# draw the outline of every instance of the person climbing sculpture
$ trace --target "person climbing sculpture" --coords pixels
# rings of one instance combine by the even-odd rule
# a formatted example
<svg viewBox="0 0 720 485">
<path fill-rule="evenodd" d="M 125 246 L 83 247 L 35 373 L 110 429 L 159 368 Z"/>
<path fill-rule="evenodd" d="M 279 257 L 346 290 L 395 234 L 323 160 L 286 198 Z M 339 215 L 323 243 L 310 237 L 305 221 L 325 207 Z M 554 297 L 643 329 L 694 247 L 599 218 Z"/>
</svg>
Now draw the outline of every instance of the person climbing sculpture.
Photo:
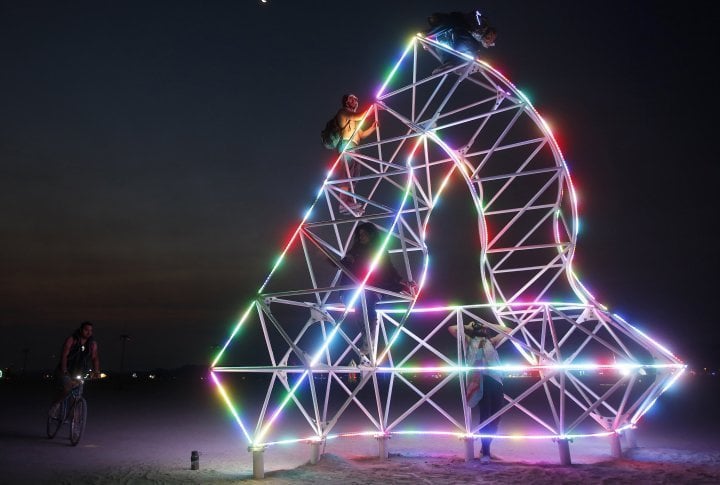
<svg viewBox="0 0 720 485">
<path fill-rule="evenodd" d="M 360 141 L 372 134 L 377 126 L 377 116 L 368 128 L 363 129 L 361 125 L 365 115 L 357 112 L 359 104 L 358 96 L 351 94 L 345 94 L 342 98 L 342 106 L 336 115 L 336 120 L 340 130 L 341 140 L 337 148 L 338 152 L 342 154 L 349 180 L 358 176 L 360 171 L 360 165 L 347 151 L 359 145 Z M 339 210 L 343 214 L 353 213 L 359 216 L 362 215 L 362 204 L 347 193 L 352 192 L 351 183 L 341 185 L 339 189 L 345 192 L 339 195 L 341 203 Z"/>
<path fill-rule="evenodd" d="M 349 326 L 355 334 L 360 334 L 360 352 L 361 364 L 369 364 L 368 355 L 371 355 L 371 341 L 365 333 L 365 324 L 362 314 L 360 300 L 364 297 L 367 310 L 368 324 L 372 330 L 377 320 L 376 304 L 381 300 L 382 296 L 375 288 L 399 294 L 404 298 L 413 299 L 417 294 L 418 288 L 415 282 L 404 279 L 397 270 L 386 253 L 379 257 L 372 275 L 367 279 L 362 294 L 352 300 L 355 290 L 347 290 L 342 292 L 342 299 L 346 306 L 355 305 L 355 310 L 349 320 Z M 353 235 L 353 243 L 340 262 L 346 268 L 349 273 L 344 272 L 340 280 L 340 285 L 344 286 L 353 284 L 353 277 L 362 280 L 371 266 L 372 260 L 380 249 L 382 242 L 381 234 L 375 224 L 367 221 L 358 225 Z"/>
<path fill-rule="evenodd" d="M 425 36 L 448 46 L 457 51 L 474 57 L 478 55 L 481 47 L 486 48 L 494 46 L 497 36 L 497 32 L 486 17 L 476 10 L 468 13 L 457 12 L 443 13 L 433 13 L 428 18 L 429 29 L 425 32 Z M 454 55 L 442 49 L 435 49 L 442 64 L 432 72 L 435 74 L 455 67 L 462 61 Z"/>
</svg>

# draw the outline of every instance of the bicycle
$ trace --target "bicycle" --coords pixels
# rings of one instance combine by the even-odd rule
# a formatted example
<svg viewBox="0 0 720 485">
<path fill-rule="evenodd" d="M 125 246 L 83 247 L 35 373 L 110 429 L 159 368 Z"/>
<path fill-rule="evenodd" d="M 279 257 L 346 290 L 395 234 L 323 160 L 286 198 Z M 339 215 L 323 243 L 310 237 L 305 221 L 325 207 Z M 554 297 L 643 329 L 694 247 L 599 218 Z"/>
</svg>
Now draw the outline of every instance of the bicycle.
<svg viewBox="0 0 720 485">
<path fill-rule="evenodd" d="M 46 430 L 48 438 L 53 439 L 56 435 L 62 426 L 66 422 L 70 424 L 70 442 L 72 446 L 76 446 L 80 440 L 85 428 L 87 415 L 87 404 L 85 399 L 82 395 L 85 380 L 89 377 L 89 374 L 82 376 L 78 376 L 72 380 L 72 388 L 62 400 L 61 402 L 52 406 L 48 413 L 47 424 Z"/>
</svg>

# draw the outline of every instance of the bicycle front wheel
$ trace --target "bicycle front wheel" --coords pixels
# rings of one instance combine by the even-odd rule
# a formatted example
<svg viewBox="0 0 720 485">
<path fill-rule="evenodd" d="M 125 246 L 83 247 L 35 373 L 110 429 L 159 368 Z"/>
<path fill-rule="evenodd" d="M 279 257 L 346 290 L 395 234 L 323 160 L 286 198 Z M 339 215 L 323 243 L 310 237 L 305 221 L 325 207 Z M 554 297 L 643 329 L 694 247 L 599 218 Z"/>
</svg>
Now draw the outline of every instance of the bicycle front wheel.
<svg viewBox="0 0 720 485">
<path fill-rule="evenodd" d="M 64 420 L 64 412 L 65 410 L 64 403 L 53 405 L 48 413 L 46 429 L 47 436 L 51 439 L 55 437 L 61 426 Z"/>
<path fill-rule="evenodd" d="M 84 398 L 77 398 L 72 409 L 70 432 L 70 441 L 73 446 L 76 446 L 79 442 L 85 428 L 87 413 L 87 406 Z"/>
</svg>

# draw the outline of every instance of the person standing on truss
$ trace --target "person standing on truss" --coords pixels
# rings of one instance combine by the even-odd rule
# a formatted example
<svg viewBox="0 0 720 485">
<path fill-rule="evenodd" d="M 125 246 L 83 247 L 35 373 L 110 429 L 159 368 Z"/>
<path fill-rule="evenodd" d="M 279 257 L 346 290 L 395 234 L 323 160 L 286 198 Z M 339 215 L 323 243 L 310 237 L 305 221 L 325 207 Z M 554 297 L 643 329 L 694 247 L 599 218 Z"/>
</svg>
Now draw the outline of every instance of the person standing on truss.
<svg viewBox="0 0 720 485">
<path fill-rule="evenodd" d="M 380 247 L 381 243 L 379 231 L 373 223 L 365 222 L 358 225 L 353 236 L 353 243 L 340 263 L 357 279 L 364 279 L 373 259 Z M 366 286 L 380 288 L 414 298 L 417 291 L 415 283 L 404 280 L 385 253 L 380 258 L 373 273 L 366 282 Z M 352 333 L 351 338 L 358 333 L 361 335 L 360 358 L 362 364 L 369 365 L 370 361 L 367 356 L 371 354 L 370 342 L 365 333 L 365 328 L 361 303 L 361 294 L 354 301 L 355 310 L 349 320 L 349 327 Z M 377 316 L 375 307 L 382 295 L 372 290 L 363 290 L 367 310 L 368 322 L 371 328 L 375 325 Z M 343 301 L 347 307 L 356 290 L 346 290 L 341 293 Z M 339 284 L 344 286 L 353 284 L 352 278 L 347 273 L 343 272 Z"/>
<path fill-rule="evenodd" d="M 450 47 L 457 51 L 476 57 L 481 47 L 488 48 L 494 46 L 497 35 L 496 29 L 490 25 L 486 17 L 477 11 L 466 13 L 459 12 L 441 13 L 434 13 L 428 17 L 429 28 L 424 35 Z M 456 67 L 460 61 L 456 56 L 441 49 L 436 50 L 442 64 L 432 72 L 435 74 Z"/>
<path fill-rule="evenodd" d="M 485 367 L 486 369 L 469 373 L 467 379 L 466 396 L 469 408 L 475 408 L 479 416 L 479 422 L 483 422 L 499 411 L 502 407 L 504 395 L 502 379 L 502 374 L 497 370 L 488 367 L 499 367 L 500 362 L 496 347 L 505 335 L 499 334 L 492 337 L 488 337 L 488 328 L 484 325 L 474 321 L 464 326 L 465 351 L 466 365 L 474 367 Z M 483 437 L 481 441 L 481 460 L 484 464 L 491 460 L 490 446 L 492 437 Z M 495 435 L 501 418 L 497 417 L 480 429 L 480 434 Z M 453 325 L 447 328 L 456 339 L 458 331 L 457 325 Z"/>
<path fill-rule="evenodd" d="M 339 153 L 343 154 L 343 159 L 347 168 L 347 174 L 349 178 L 358 177 L 360 170 L 360 164 L 352 158 L 350 154 L 344 152 L 358 146 L 361 140 L 373 133 L 377 126 L 377 119 L 376 114 L 372 125 L 364 130 L 361 125 L 365 114 L 357 112 L 360 100 L 353 94 L 345 94 L 342 98 L 342 106 L 336 115 L 336 122 L 341 131 L 341 141 L 337 148 Z M 344 214 L 354 213 L 358 216 L 362 215 L 362 204 L 358 202 L 351 196 L 346 193 L 353 192 L 349 183 L 338 186 L 340 190 L 346 192 L 339 195 L 341 202 L 339 211 Z"/>
</svg>

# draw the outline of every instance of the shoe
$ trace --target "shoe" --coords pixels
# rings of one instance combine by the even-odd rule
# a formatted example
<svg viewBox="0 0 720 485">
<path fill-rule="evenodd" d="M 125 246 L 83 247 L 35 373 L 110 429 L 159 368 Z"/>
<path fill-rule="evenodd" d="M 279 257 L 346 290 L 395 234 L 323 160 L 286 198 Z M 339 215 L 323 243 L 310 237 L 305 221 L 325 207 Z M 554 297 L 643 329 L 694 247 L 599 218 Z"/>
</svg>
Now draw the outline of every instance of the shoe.
<svg viewBox="0 0 720 485">
<path fill-rule="evenodd" d="M 321 322 L 323 321 L 333 323 L 334 320 L 327 311 L 321 308 L 315 307 L 310 307 L 310 314 L 313 321 L 317 322 Z"/>
<path fill-rule="evenodd" d="M 489 464 L 491 460 L 491 456 L 489 455 L 482 455 L 480 459 L 482 465 L 483 464 Z"/>
<path fill-rule="evenodd" d="M 360 371 L 360 376 L 364 379 L 372 372 L 373 366 L 370 360 L 365 355 L 361 354 L 360 359 L 360 364 L 357 366 Z"/>
<path fill-rule="evenodd" d="M 436 68 L 432 71 L 432 75 L 435 75 L 440 73 L 451 69 L 457 66 L 450 62 L 445 62 Z"/>
<path fill-rule="evenodd" d="M 408 282 L 410 283 L 404 284 L 405 288 L 404 289 L 400 291 L 400 294 L 409 298 L 414 299 L 416 298 L 417 294 L 417 284 L 413 282 Z"/>
<path fill-rule="evenodd" d="M 352 384 L 356 383 L 358 378 L 358 374 L 355 372 L 352 372 L 348 373 L 348 382 Z M 358 367 L 353 358 L 349 363 L 349 367 L 353 368 L 357 368 Z"/>
<path fill-rule="evenodd" d="M 350 215 L 363 216 L 364 210 L 362 204 L 355 202 L 346 203 L 347 207 L 342 204 L 339 207 L 339 211 L 341 214 Z"/>
</svg>

